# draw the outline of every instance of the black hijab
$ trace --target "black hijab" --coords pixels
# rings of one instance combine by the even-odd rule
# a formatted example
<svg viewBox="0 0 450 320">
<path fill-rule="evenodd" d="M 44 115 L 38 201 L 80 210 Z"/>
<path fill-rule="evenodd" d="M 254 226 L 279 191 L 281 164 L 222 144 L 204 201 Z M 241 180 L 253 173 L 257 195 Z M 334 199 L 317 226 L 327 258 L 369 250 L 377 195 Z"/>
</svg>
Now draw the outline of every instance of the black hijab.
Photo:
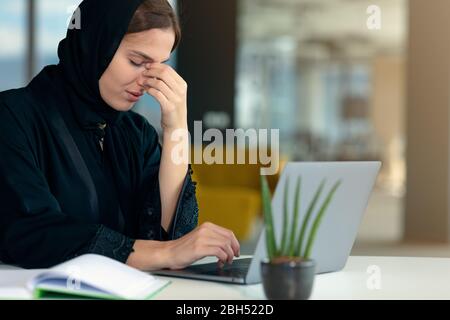
<svg viewBox="0 0 450 320">
<path fill-rule="evenodd" d="M 80 5 L 77 12 L 73 14 L 74 19 L 80 18 L 80 28 L 69 28 L 65 39 L 60 42 L 58 47 L 59 67 L 63 76 L 62 82 L 67 86 L 71 101 L 76 108 L 77 115 L 82 125 L 90 125 L 94 122 L 92 117 L 86 116 L 90 111 L 94 111 L 107 122 L 114 124 L 122 114 L 111 108 L 101 97 L 99 87 L 99 80 L 112 60 L 127 30 L 132 17 L 143 0 L 84 0 Z"/>
</svg>

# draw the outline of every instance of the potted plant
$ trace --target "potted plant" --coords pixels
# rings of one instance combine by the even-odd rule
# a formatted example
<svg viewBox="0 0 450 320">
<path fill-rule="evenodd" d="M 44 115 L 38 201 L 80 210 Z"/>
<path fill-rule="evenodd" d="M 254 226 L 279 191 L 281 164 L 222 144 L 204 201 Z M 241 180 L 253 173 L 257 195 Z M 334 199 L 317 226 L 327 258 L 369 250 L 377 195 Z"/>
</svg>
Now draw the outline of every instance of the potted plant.
<svg viewBox="0 0 450 320">
<path fill-rule="evenodd" d="M 288 208 L 289 178 L 286 179 L 283 198 L 283 221 L 281 239 L 281 244 L 277 245 L 274 228 L 272 212 L 271 196 L 266 177 L 261 175 L 261 187 L 265 229 L 266 235 L 266 246 L 269 259 L 261 262 L 262 280 L 265 294 L 268 299 L 302 300 L 310 297 L 314 281 L 316 262 L 310 258 L 311 252 L 317 232 L 323 217 L 336 191 L 341 183 L 340 179 L 333 185 L 323 201 L 317 212 L 307 235 L 309 224 L 313 217 L 314 210 L 325 186 L 325 178 L 319 185 L 308 207 L 299 231 L 297 227 L 299 214 L 301 193 L 301 177 L 298 177 L 295 190 L 293 209 L 290 221 Z"/>
</svg>

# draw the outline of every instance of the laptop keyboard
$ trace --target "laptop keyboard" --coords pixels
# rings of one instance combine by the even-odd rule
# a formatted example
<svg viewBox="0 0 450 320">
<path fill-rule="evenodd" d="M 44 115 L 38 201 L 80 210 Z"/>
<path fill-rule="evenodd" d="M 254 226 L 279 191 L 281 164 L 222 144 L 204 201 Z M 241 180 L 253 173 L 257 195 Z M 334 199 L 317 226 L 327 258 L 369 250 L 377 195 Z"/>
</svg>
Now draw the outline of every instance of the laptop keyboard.
<svg viewBox="0 0 450 320">
<path fill-rule="evenodd" d="M 227 264 L 222 268 L 218 267 L 217 263 L 212 263 L 196 265 L 191 266 L 185 269 L 186 271 L 193 272 L 197 274 L 201 274 L 219 276 L 229 277 L 236 278 L 244 278 L 247 274 L 252 258 L 244 258 L 240 259 L 233 260 L 232 266 Z"/>
</svg>

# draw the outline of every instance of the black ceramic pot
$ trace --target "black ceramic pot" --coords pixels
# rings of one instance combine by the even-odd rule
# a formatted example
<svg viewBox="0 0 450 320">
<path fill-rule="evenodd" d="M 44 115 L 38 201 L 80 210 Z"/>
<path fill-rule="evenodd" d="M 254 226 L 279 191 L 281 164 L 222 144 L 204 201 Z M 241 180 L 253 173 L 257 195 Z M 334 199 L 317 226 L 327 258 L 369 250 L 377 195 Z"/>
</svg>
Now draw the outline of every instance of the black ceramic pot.
<svg viewBox="0 0 450 320">
<path fill-rule="evenodd" d="M 262 261 L 261 264 L 262 280 L 265 294 L 268 299 L 275 300 L 308 300 L 312 292 L 315 274 L 315 269 L 316 265 L 314 260 L 295 260 L 283 262 L 271 263 L 267 261 Z"/>
</svg>

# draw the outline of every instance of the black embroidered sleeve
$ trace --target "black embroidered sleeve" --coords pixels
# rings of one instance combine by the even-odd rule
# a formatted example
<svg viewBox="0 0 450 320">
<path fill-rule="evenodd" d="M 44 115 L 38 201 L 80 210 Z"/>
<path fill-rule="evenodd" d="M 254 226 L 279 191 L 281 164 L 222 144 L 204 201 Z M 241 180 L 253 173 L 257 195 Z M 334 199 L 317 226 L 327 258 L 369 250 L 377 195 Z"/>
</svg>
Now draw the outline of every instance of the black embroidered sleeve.
<svg viewBox="0 0 450 320">
<path fill-rule="evenodd" d="M 177 239 L 192 231 L 198 224 L 198 218 L 199 210 L 197 201 L 196 196 L 196 182 L 192 181 L 192 176 L 193 170 L 189 165 L 189 171 L 185 179 L 181 193 L 179 199 L 175 215 L 171 226 L 168 233 L 169 235 L 169 239 Z"/>
<path fill-rule="evenodd" d="M 89 253 L 102 255 L 113 259 L 123 263 L 127 261 L 128 257 L 134 250 L 133 248 L 135 240 L 127 237 L 120 233 L 106 227 L 100 224 L 94 237 L 85 247 L 80 250 L 74 255 L 67 258 L 70 259 L 74 258 L 80 255 Z"/>
</svg>

